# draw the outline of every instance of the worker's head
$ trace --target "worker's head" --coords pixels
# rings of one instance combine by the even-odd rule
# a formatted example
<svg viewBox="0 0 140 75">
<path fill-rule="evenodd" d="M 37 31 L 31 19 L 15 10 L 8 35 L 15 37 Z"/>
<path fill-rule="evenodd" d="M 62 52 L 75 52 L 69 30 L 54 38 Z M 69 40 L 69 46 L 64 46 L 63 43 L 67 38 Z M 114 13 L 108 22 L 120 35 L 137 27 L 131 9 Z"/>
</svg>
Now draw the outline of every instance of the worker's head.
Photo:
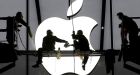
<svg viewBox="0 0 140 75">
<path fill-rule="evenodd" d="M 83 35 L 83 31 L 82 30 L 78 30 L 77 33 L 77 35 Z"/>
<path fill-rule="evenodd" d="M 16 14 L 16 18 L 19 18 L 17 19 L 22 18 L 23 18 L 22 12 L 17 12 Z"/>
<path fill-rule="evenodd" d="M 124 16 L 125 15 L 121 12 L 120 12 L 118 13 L 117 14 L 118 18 L 122 20 Z"/>
<path fill-rule="evenodd" d="M 51 30 L 47 30 L 47 35 L 53 35 L 53 32 Z"/>
</svg>

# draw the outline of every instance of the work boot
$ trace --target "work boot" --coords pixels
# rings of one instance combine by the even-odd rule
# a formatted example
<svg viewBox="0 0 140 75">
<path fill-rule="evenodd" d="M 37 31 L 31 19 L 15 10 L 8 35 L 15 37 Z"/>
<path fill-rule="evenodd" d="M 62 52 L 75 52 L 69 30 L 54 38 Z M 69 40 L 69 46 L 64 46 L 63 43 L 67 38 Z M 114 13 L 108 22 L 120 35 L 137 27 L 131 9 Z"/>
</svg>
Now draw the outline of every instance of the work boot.
<svg viewBox="0 0 140 75">
<path fill-rule="evenodd" d="M 85 70 L 85 65 L 82 65 L 83 70 Z"/>
<path fill-rule="evenodd" d="M 36 64 L 31 67 L 35 68 L 38 68 L 39 66 L 39 64 Z"/>
<path fill-rule="evenodd" d="M 39 66 L 42 62 L 42 60 L 39 60 L 39 62 L 38 60 L 36 64 L 31 67 L 35 68 L 38 68 Z"/>
</svg>

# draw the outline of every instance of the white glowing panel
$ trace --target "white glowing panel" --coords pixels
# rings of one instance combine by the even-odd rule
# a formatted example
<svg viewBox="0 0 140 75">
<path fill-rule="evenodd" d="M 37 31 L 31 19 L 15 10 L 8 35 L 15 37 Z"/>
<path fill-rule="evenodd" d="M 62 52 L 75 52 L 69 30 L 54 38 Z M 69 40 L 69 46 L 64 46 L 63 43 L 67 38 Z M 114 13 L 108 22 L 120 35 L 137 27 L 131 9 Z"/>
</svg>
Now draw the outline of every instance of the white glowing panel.
<svg viewBox="0 0 140 75">
<path fill-rule="evenodd" d="M 60 58 L 62 59 L 58 60 L 54 57 L 44 57 L 43 60 L 43 65 L 50 74 L 55 75 L 60 75 L 64 73 L 71 72 L 73 72 L 74 74 L 74 66 L 75 68 L 75 73 L 76 73 L 80 75 L 86 75 L 91 72 L 96 65 L 100 57 L 99 56 L 93 57 L 90 56 L 88 61 L 86 65 L 86 69 L 85 72 L 82 68 L 82 59 L 81 61 L 80 57 L 75 57 L 75 67 L 74 64 L 74 57 L 62 57 Z M 72 25 L 72 20 L 67 20 L 56 17 L 52 17 L 52 18 L 47 19 L 40 24 L 36 32 L 35 39 L 36 49 L 40 48 L 41 46 L 42 48 L 42 41 L 44 36 L 46 36 L 46 31 L 50 29 L 51 31 L 52 29 L 53 35 L 54 35 L 58 37 L 59 38 L 66 40 L 71 44 L 73 44 L 73 40 L 71 35 L 72 35 L 73 28 Z M 83 16 L 79 17 L 73 19 L 74 24 L 74 28 L 77 33 L 77 30 L 82 30 L 84 35 L 86 36 L 89 41 L 90 33 L 92 29 L 97 23 L 96 21 L 91 18 Z M 72 50 L 73 52 L 73 47 L 69 47 L 67 48 L 63 47 L 64 45 L 64 43 L 55 43 L 57 44 L 55 46 L 57 51 L 60 46 L 61 50 Z M 92 49 L 93 51 L 93 49 L 90 43 L 90 49 Z"/>
<path fill-rule="evenodd" d="M 43 46 L 42 45 L 43 38 L 46 34 L 46 31 L 50 29 L 51 31 L 52 29 L 53 34 L 58 37 L 62 39 L 67 40 L 71 45 L 73 42 L 73 40 L 71 34 L 72 36 L 73 29 L 71 21 L 72 22 L 71 20 L 65 20 L 60 18 L 54 17 L 52 18 L 46 19 L 45 21 L 40 24 L 36 32 L 35 40 L 36 46 L 37 49 Z M 97 22 L 94 20 L 88 17 L 84 17 L 84 16 L 82 17 L 78 17 L 73 19 L 74 25 L 74 29 L 76 33 L 78 29 L 79 30 L 82 30 L 84 35 L 85 35 L 89 42 L 90 33 L 92 29 L 96 24 L 97 26 Z M 57 50 L 59 46 L 61 49 L 62 50 L 71 50 L 74 48 L 72 47 L 65 48 L 64 46 L 63 48 L 64 44 L 56 44 L 56 48 Z M 91 47 L 91 44 L 90 44 L 90 48 L 94 49 Z"/>
<path fill-rule="evenodd" d="M 67 16 L 70 16 L 75 15 L 79 10 L 80 12 L 81 7 L 82 9 L 83 0 L 75 0 L 69 7 L 67 12 Z"/>
</svg>

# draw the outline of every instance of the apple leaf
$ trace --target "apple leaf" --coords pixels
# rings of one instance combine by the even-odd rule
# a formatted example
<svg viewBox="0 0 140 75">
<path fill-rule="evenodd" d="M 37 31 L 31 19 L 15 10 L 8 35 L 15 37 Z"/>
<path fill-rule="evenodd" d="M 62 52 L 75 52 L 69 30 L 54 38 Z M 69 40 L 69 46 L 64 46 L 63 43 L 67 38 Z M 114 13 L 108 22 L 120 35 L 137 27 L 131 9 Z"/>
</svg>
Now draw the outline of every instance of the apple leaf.
<svg viewBox="0 0 140 75">
<path fill-rule="evenodd" d="M 68 18 L 69 17 L 74 15 L 78 13 L 82 7 L 83 1 L 84 0 L 75 0 L 69 7 L 67 13 Z"/>
</svg>

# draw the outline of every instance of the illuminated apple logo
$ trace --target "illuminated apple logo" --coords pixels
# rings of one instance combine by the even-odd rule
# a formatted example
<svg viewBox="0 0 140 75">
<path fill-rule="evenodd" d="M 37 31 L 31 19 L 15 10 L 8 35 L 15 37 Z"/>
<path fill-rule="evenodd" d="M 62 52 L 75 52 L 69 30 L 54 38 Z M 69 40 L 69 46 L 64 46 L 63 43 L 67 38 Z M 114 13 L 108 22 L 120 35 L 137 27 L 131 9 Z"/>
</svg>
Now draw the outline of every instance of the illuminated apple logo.
<svg viewBox="0 0 140 75">
<path fill-rule="evenodd" d="M 57 36 L 59 38 L 66 40 L 71 44 L 73 43 L 73 40 L 71 36 L 73 30 L 72 23 L 73 21 L 74 25 L 74 29 L 75 31 L 80 30 L 82 30 L 84 35 L 86 36 L 89 41 L 89 39 L 91 31 L 97 24 L 97 22 L 91 18 L 90 17 L 82 16 L 80 17 L 73 18 L 73 20 L 67 20 L 57 17 L 52 17 L 45 20 L 41 23 L 37 29 L 35 37 L 36 50 L 37 49 L 41 47 L 42 47 L 42 41 L 44 37 L 45 35 L 46 37 L 46 31 L 50 29 L 53 33 L 53 35 Z M 70 73 L 75 73 L 81 75 L 86 75 L 90 73 L 93 70 L 97 63 L 100 57 L 98 56 L 90 56 L 88 61 L 86 65 L 86 69 L 85 72 L 82 68 L 82 59 L 81 61 L 80 57 L 76 56 L 75 57 L 71 56 L 72 57 L 60 57 L 62 58 L 58 60 L 56 57 L 43 57 L 43 65 L 48 72 L 52 75 L 61 75 L 65 73 L 72 72 Z M 67 16 L 72 16 L 78 12 L 81 8 L 83 3 L 83 0 L 75 0 L 72 5 L 69 7 L 67 14 Z M 61 51 L 64 50 L 66 51 L 69 50 L 73 51 L 73 47 L 69 47 L 65 48 L 63 43 L 56 43 L 55 47 L 57 51 L 60 46 Z M 73 7 L 74 9 L 72 9 L 73 10 L 73 14 L 72 15 L 70 10 L 71 10 L 71 6 Z M 93 50 L 94 50 L 91 46 L 90 44 L 90 48 Z M 75 58 L 75 62 L 74 60 Z M 75 8 L 74 7 L 77 7 Z"/>
</svg>

